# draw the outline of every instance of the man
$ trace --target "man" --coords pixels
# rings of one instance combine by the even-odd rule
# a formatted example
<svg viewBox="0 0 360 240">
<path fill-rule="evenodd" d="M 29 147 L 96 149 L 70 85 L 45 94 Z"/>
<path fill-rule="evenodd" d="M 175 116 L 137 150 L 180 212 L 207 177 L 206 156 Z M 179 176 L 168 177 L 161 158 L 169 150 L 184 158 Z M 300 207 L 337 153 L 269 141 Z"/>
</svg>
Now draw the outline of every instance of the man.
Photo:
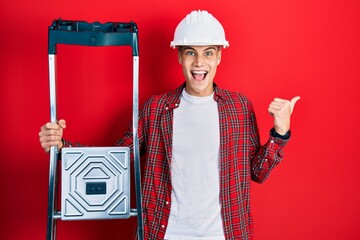
<svg viewBox="0 0 360 240">
<path fill-rule="evenodd" d="M 252 220 L 250 208 L 250 179 L 260 183 L 266 179 L 273 168 L 282 160 L 283 150 L 290 136 L 290 117 L 298 97 L 294 98 L 290 101 L 276 98 L 270 103 L 268 111 L 274 118 L 274 126 L 271 130 L 266 144 L 261 146 L 253 107 L 250 101 L 243 95 L 222 89 L 214 83 L 217 67 L 221 61 L 222 48 L 229 47 L 222 25 L 207 11 L 193 11 L 180 22 L 170 46 L 178 48 L 178 60 L 182 67 L 186 82 L 175 90 L 161 95 L 154 96 L 146 101 L 139 113 L 139 139 L 141 152 L 145 154 L 145 161 L 143 189 L 143 210 L 145 239 L 194 240 L 251 239 L 253 234 Z M 52 145 L 60 148 L 71 145 L 61 137 L 66 126 L 65 121 L 61 119 L 58 124 L 48 123 L 42 126 L 39 134 L 42 147 L 47 152 Z M 117 142 L 117 145 L 132 147 L 132 134 L 131 129 Z"/>
</svg>

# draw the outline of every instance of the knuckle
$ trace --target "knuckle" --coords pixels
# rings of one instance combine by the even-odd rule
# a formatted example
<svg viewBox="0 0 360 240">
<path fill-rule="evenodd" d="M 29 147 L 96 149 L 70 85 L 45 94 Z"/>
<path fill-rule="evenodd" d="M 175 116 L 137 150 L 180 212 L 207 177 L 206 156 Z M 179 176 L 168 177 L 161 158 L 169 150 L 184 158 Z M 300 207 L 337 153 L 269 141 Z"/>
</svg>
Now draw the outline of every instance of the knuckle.
<svg viewBox="0 0 360 240">
<path fill-rule="evenodd" d="M 57 141 L 58 139 L 58 137 L 53 135 L 51 137 L 50 135 L 50 140 L 53 141 Z"/>
</svg>

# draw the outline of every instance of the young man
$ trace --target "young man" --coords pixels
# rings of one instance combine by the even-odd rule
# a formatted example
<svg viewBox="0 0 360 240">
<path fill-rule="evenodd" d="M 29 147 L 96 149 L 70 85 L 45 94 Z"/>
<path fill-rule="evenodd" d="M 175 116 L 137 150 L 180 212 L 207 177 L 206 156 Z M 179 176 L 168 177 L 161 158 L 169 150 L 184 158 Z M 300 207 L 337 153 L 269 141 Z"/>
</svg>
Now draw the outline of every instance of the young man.
<svg viewBox="0 0 360 240">
<path fill-rule="evenodd" d="M 185 83 L 175 90 L 161 95 L 154 96 L 146 101 L 139 113 L 139 139 L 141 152 L 146 155 L 145 160 L 143 187 L 143 211 L 145 239 L 194 240 L 251 239 L 253 234 L 250 206 L 250 180 L 261 183 L 266 179 L 273 168 L 282 160 L 283 150 L 290 136 L 290 117 L 298 97 L 294 98 L 290 101 L 277 98 L 270 104 L 268 110 L 274 118 L 274 126 L 271 130 L 266 144 L 261 146 L 253 107 L 250 101 L 243 95 L 222 89 L 214 83 L 217 67 L 221 61 L 222 48 L 228 47 L 223 27 L 212 15 L 205 11 L 193 11 L 180 22 L 170 46 L 178 48 L 178 60 L 182 67 Z M 66 126 L 64 119 L 57 123 L 48 123 L 42 126 L 39 134 L 42 147 L 47 152 L 51 146 L 69 146 L 69 142 L 62 140 L 63 130 Z M 117 145 L 132 147 L 132 134 L 131 129 L 117 142 Z"/>
</svg>

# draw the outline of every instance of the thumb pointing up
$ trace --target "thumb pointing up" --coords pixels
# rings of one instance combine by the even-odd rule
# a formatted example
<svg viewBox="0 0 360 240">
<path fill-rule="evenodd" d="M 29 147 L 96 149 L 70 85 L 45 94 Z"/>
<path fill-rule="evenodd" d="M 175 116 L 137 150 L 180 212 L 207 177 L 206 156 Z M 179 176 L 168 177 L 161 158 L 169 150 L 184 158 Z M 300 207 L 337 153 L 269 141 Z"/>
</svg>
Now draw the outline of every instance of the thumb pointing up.
<svg viewBox="0 0 360 240">
<path fill-rule="evenodd" d="M 291 108 L 291 113 L 292 113 L 296 103 L 300 98 L 300 96 L 297 96 L 295 97 L 290 100 Z"/>
</svg>

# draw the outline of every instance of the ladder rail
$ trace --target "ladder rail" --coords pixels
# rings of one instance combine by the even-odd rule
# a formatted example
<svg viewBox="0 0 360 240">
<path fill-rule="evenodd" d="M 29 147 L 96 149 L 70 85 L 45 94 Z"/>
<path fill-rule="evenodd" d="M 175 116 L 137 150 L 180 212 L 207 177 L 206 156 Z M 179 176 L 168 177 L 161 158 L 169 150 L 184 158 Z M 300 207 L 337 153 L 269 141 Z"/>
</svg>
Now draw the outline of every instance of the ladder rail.
<svg viewBox="0 0 360 240">
<path fill-rule="evenodd" d="M 50 147 L 50 156 L 49 179 L 48 202 L 48 208 L 47 231 L 47 239 L 51 239 L 51 240 L 55 239 L 56 231 L 56 221 L 54 217 L 56 209 L 57 199 L 56 191 L 57 167 L 57 154 L 58 150 L 56 146 Z M 50 122 L 56 123 L 57 116 L 56 101 L 56 56 L 53 54 L 49 54 L 49 76 L 50 98 Z"/>
<path fill-rule="evenodd" d="M 138 237 L 140 240 L 144 239 L 142 212 L 142 202 L 141 181 L 141 177 L 140 154 L 139 150 L 138 127 L 138 105 L 139 107 L 138 100 L 138 77 L 139 57 L 134 55 L 133 60 L 133 116 L 133 139 L 134 161 L 135 184 L 136 186 L 136 197 L 137 215 Z"/>
</svg>

